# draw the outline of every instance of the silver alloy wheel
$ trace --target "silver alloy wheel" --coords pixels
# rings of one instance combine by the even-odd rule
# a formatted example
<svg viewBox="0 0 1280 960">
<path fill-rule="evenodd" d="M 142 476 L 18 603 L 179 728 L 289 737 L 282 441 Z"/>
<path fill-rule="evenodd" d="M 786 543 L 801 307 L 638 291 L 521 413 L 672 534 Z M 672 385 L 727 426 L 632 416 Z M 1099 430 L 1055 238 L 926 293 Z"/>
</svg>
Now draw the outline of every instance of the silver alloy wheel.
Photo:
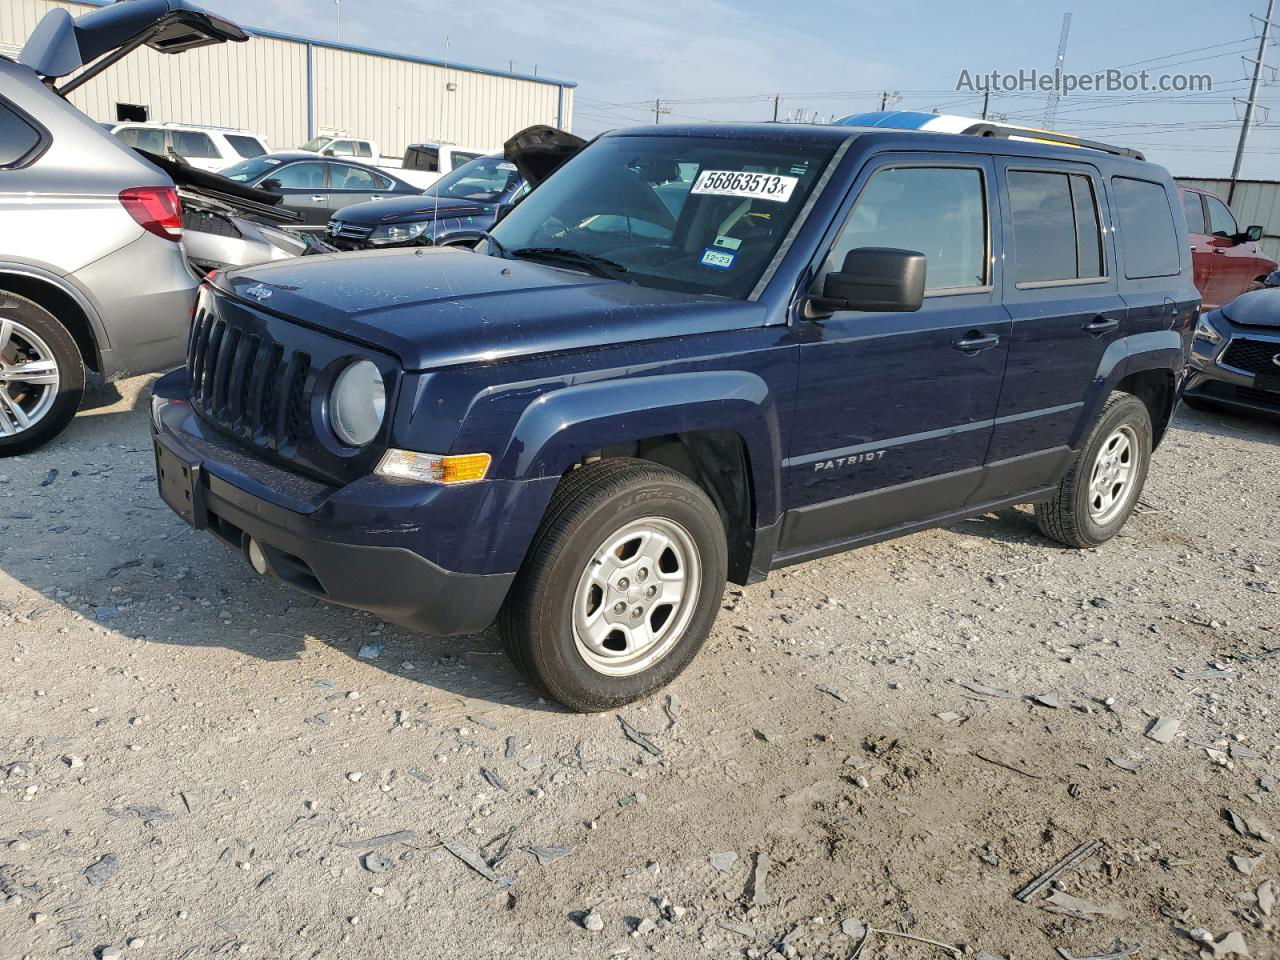
<svg viewBox="0 0 1280 960">
<path fill-rule="evenodd" d="M 0 315 L 0 437 L 16 436 L 32 428 L 46 416 L 56 401 L 60 382 L 60 375 L 53 351 L 35 332 L 11 318 Z"/>
<path fill-rule="evenodd" d="M 1137 468 L 1138 446 L 1137 435 L 1130 425 L 1120 425 L 1100 448 L 1093 465 L 1089 488 L 1089 510 L 1091 518 L 1098 525 L 1105 526 L 1116 518 L 1127 506 Z"/>
<path fill-rule="evenodd" d="M 611 677 L 630 677 L 651 667 L 669 653 L 683 635 L 695 611 L 703 574 L 697 545 L 684 526 L 668 518 L 650 517 L 630 522 L 609 535 L 593 553 L 579 579 L 574 595 L 572 626 L 576 647 L 589 668 Z"/>
</svg>

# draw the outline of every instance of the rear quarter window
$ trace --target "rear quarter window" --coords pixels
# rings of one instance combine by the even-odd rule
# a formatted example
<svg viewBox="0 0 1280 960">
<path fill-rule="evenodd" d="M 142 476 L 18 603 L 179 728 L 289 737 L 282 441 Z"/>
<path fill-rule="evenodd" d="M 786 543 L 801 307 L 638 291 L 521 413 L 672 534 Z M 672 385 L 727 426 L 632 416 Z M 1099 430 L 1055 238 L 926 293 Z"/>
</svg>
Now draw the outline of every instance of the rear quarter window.
<svg viewBox="0 0 1280 960">
<path fill-rule="evenodd" d="M 1180 249 L 1173 214 L 1165 187 L 1160 183 L 1125 177 L 1113 177 L 1111 183 L 1116 202 L 1117 222 L 1125 275 L 1129 279 L 1174 276 L 1181 271 Z"/>
<path fill-rule="evenodd" d="M 254 137 L 227 134 L 225 138 L 240 157 L 248 159 L 264 155 L 268 152 L 264 145 Z"/>
<path fill-rule="evenodd" d="M 45 134 L 37 125 L 4 101 L 0 99 L 0 168 L 12 168 L 21 166 L 33 160 L 40 153 L 45 142 Z"/>
</svg>

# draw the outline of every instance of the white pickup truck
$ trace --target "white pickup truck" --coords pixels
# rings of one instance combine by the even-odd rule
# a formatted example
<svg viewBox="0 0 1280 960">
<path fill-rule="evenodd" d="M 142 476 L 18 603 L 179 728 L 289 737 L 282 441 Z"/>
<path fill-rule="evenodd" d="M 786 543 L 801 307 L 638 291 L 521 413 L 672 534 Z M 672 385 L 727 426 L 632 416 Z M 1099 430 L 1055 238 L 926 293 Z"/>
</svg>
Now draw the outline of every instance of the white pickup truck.
<svg viewBox="0 0 1280 960">
<path fill-rule="evenodd" d="M 328 156 L 354 158 L 392 171 L 400 178 L 423 188 L 429 187 L 444 174 L 476 158 L 498 152 L 500 148 L 490 149 L 462 147 L 450 144 L 423 143 L 410 145 L 401 159 L 382 155 L 378 143 L 372 140 L 333 135 L 321 135 L 307 142 L 300 149 Z"/>
</svg>

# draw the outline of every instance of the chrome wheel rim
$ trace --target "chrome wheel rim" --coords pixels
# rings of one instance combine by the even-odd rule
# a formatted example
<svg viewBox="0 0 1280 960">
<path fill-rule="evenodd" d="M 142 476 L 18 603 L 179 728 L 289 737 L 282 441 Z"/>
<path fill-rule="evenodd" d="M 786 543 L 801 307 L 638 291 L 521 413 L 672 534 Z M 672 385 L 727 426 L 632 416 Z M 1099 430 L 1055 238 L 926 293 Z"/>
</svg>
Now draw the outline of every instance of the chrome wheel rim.
<svg viewBox="0 0 1280 960">
<path fill-rule="evenodd" d="M 668 654 L 683 636 L 696 609 L 702 575 L 700 559 L 694 540 L 685 527 L 669 518 L 649 517 L 625 524 L 605 538 L 591 556 L 575 588 L 572 627 L 577 651 L 591 669 L 607 676 L 628 677 L 648 669 Z"/>
<path fill-rule="evenodd" d="M 1120 515 L 1126 507 L 1132 490 L 1137 465 L 1138 445 L 1136 433 L 1131 426 L 1123 425 L 1115 430 L 1101 446 L 1093 466 L 1089 488 L 1089 510 L 1092 521 L 1100 525 L 1106 525 Z"/>
<path fill-rule="evenodd" d="M 60 374 L 53 352 L 46 342 L 32 330 L 11 318 L 0 315 L 0 438 L 18 435 L 33 428 L 48 415 L 56 400 L 60 383 Z"/>
</svg>

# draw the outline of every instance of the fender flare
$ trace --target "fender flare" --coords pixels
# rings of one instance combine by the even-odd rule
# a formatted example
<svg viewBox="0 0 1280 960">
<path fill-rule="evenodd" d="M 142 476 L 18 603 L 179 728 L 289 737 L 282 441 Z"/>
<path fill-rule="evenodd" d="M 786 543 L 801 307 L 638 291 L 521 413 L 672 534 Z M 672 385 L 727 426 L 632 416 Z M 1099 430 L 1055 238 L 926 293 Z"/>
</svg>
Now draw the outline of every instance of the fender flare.
<svg viewBox="0 0 1280 960">
<path fill-rule="evenodd" d="M 1104 353 L 1085 401 L 1085 409 L 1070 443 L 1071 449 L 1078 449 L 1096 422 L 1103 404 L 1119 383 L 1133 374 L 1150 370 L 1161 370 L 1171 372 L 1176 384 L 1181 370 L 1186 366 L 1185 344 L 1182 335 L 1176 328 L 1135 334 L 1115 340 L 1109 345 Z"/>
<path fill-rule="evenodd" d="M 754 498 L 757 527 L 774 522 L 781 513 L 781 487 L 778 471 L 784 454 L 777 403 L 766 382 L 755 374 L 742 371 L 707 371 L 675 374 L 659 374 L 576 384 L 543 394 L 524 409 L 503 452 L 497 458 L 495 474 L 525 480 L 558 477 L 592 451 L 620 443 L 664 435 L 713 430 L 735 433 L 743 439 Z"/>
</svg>

